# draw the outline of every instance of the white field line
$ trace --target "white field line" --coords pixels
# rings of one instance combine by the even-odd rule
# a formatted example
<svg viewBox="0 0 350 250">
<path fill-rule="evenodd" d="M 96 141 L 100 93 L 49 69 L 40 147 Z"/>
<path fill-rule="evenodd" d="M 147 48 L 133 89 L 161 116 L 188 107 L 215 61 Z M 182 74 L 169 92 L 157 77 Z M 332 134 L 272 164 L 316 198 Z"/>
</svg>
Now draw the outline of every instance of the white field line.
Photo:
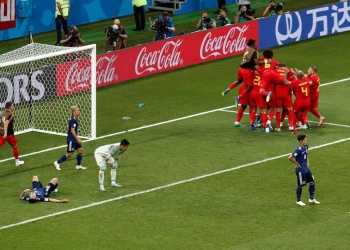
<svg viewBox="0 0 350 250">
<path fill-rule="evenodd" d="M 82 206 L 62 211 L 31 219 L 3 226 L 0 227 L 0 231 L 5 229 L 14 227 L 22 225 L 52 217 L 80 210 L 85 209 L 96 206 L 115 201 L 132 197 L 148 193 L 167 188 L 198 180 L 214 176 L 247 167 L 270 161 L 284 157 L 287 157 L 290 153 L 285 154 L 249 163 L 235 167 L 207 174 L 176 182 L 161 186 L 129 194 L 97 202 Z M 332 142 L 323 144 L 311 148 L 308 150 L 312 150 L 344 142 L 350 140 L 350 138 L 346 138 Z"/>
<path fill-rule="evenodd" d="M 231 108 L 235 106 L 233 105 L 221 108 L 203 112 L 183 117 L 173 119 L 166 121 L 153 124 L 126 130 L 128 131 L 121 131 L 116 133 L 110 134 L 103 136 L 97 137 L 96 139 L 92 139 L 84 141 L 84 143 L 86 143 L 90 141 L 97 140 L 117 135 L 122 134 L 129 132 L 140 130 L 170 123 L 195 117 L 212 113 L 225 109 Z M 67 145 L 61 145 L 63 146 L 59 146 L 39 151 L 21 155 L 21 159 L 25 157 L 34 155 L 54 150 L 67 147 Z M 14 157 L 10 157 L 12 158 L 8 158 L 1 160 L 0 159 L 0 163 L 14 159 Z"/>
</svg>

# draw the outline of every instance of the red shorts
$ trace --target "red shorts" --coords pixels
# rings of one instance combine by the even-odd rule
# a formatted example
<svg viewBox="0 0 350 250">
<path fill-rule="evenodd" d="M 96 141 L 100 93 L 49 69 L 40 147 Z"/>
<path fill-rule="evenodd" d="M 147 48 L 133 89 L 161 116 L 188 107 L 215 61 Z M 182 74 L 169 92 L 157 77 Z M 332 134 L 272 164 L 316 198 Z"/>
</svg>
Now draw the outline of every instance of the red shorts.
<svg viewBox="0 0 350 250">
<path fill-rule="evenodd" d="M 251 69 L 246 69 L 239 67 L 238 71 L 238 75 L 237 79 L 243 79 L 244 83 L 249 86 L 253 86 L 253 73 Z"/>
<path fill-rule="evenodd" d="M 296 113 L 306 109 L 307 110 L 309 109 L 310 105 L 310 100 L 295 100 L 293 107 L 294 114 L 295 113 Z"/>
<path fill-rule="evenodd" d="M 292 97 L 290 96 L 286 97 L 288 96 L 279 96 L 277 97 L 276 98 L 276 108 L 289 108 L 293 107 Z"/>
<path fill-rule="evenodd" d="M 318 108 L 318 99 L 311 99 L 310 102 L 310 109 Z"/>
<path fill-rule="evenodd" d="M 10 135 L 5 138 L 2 137 L 4 136 L 0 136 L 0 147 L 2 147 L 5 142 L 8 142 L 12 147 L 16 145 L 17 141 L 16 137 L 14 135 Z"/>
</svg>

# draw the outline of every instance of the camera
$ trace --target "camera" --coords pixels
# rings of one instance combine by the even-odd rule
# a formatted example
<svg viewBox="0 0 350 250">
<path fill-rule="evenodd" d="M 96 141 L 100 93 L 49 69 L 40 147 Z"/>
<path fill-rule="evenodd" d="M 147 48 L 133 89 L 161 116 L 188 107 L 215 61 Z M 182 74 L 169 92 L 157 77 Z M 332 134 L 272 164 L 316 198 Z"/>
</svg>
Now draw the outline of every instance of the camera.
<svg viewBox="0 0 350 250">
<path fill-rule="evenodd" d="M 274 11 L 281 11 L 283 8 L 283 3 L 279 3 L 276 5 L 271 5 L 270 9 Z"/>
<path fill-rule="evenodd" d="M 206 24 L 207 23 L 211 22 L 211 18 L 207 16 L 206 17 L 205 16 L 203 20 Z"/>
<path fill-rule="evenodd" d="M 167 30 L 166 23 L 161 20 L 157 19 L 156 20 L 154 24 L 151 28 L 152 31 L 153 29 L 156 33 L 156 37 L 155 40 L 161 40 L 166 38 L 166 34 Z"/>
<path fill-rule="evenodd" d="M 226 17 L 225 17 L 221 15 L 220 14 L 219 20 L 223 21 L 221 22 L 226 22 Z"/>
<path fill-rule="evenodd" d="M 255 9 L 248 9 L 246 12 L 247 15 L 250 16 L 254 16 L 255 12 Z"/>
<path fill-rule="evenodd" d="M 70 33 L 68 42 L 66 44 L 67 46 L 72 47 L 76 47 L 78 44 L 79 36 L 79 32 L 77 28 L 75 27 L 77 26 L 71 26 L 69 29 Z"/>
<path fill-rule="evenodd" d="M 116 41 L 119 37 L 119 26 L 115 24 L 113 26 L 109 27 L 108 26 L 105 30 L 105 34 L 109 39 L 110 42 L 112 42 Z"/>
</svg>

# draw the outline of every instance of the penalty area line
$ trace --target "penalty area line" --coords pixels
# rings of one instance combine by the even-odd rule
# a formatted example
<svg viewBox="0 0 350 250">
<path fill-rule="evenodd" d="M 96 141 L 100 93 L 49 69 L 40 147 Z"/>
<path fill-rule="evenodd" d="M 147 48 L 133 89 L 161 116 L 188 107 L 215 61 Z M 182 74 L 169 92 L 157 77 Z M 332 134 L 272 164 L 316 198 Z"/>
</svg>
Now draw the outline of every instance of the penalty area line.
<svg viewBox="0 0 350 250">
<path fill-rule="evenodd" d="M 0 227 L 0 231 L 6 229 L 18 226 L 45 219 L 81 210 L 101 205 L 107 203 L 124 199 L 144 194 L 171 187 L 198 180 L 237 170 L 247 167 L 256 165 L 278 159 L 283 157 L 287 157 L 290 153 L 284 154 L 249 163 L 215 172 L 195 177 L 180 181 L 165 185 L 153 188 L 146 190 L 133 193 L 117 197 L 105 200 L 74 208 L 46 215 L 16 223 L 11 224 Z M 328 143 L 322 144 L 308 149 L 311 150 L 318 149 L 324 147 L 344 142 L 350 140 L 350 136 L 349 138 L 347 138 Z"/>
</svg>

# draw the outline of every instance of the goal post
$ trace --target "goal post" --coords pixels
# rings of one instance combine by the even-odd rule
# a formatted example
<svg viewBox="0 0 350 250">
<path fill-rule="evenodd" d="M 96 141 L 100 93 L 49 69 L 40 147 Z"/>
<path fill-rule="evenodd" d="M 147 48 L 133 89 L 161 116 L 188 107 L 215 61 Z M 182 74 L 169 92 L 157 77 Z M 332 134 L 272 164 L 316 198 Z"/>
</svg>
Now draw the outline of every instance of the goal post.
<svg viewBox="0 0 350 250">
<path fill-rule="evenodd" d="M 71 106 L 78 106 L 81 112 L 79 119 L 79 136 L 82 138 L 88 138 L 92 139 L 96 138 L 96 44 L 77 47 L 70 47 L 46 45 L 32 42 L 32 43 L 4 54 L 0 55 L 0 110 L 4 110 L 5 102 L 12 101 L 14 104 L 15 127 L 16 134 L 34 131 L 62 135 L 67 135 L 68 127 L 68 120 L 71 115 L 70 110 Z"/>
</svg>

